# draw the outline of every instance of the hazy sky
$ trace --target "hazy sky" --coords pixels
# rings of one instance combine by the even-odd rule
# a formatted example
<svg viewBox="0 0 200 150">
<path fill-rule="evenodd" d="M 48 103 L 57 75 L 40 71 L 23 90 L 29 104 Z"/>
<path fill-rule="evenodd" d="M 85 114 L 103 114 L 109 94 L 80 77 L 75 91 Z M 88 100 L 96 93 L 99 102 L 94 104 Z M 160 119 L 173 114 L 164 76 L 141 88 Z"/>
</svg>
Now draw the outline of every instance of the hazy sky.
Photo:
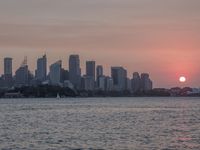
<svg viewBox="0 0 200 150">
<path fill-rule="evenodd" d="M 0 0 L 0 58 L 3 63 L 3 57 L 9 56 L 14 58 L 14 72 L 20 65 L 25 55 L 28 56 L 29 66 L 32 71 L 35 69 L 37 56 L 38 57 L 46 52 L 48 56 L 48 63 L 50 64 L 59 59 L 63 59 L 63 66 L 67 68 L 69 55 L 73 53 L 80 54 L 83 72 L 85 72 L 85 60 L 96 60 L 98 64 L 103 64 L 107 75 L 110 74 L 110 66 L 116 66 L 121 65 L 128 69 L 129 75 L 131 77 L 132 72 L 149 72 L 154 82 L 154 87 L 189 86 L 200 87 L 200 0 Z M 187 76 L 188 81 L 182 86 L 178 81 L 178 77 L 181 75 Z M 2 74 L 3 65 L 0 65 L 0 71 Z"/>
</svg>

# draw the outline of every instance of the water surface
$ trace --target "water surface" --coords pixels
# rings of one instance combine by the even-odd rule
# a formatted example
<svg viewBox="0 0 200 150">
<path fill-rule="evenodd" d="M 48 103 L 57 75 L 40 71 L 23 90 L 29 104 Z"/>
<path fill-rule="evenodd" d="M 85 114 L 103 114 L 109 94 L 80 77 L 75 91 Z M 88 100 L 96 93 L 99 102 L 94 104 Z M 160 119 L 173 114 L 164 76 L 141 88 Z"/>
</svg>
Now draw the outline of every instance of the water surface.
<svg viewBox="0 0 200 150">
<path fill-rule="evenodd" d="M 0 149 L 7 150 L 62 150 L 98 150 L 102 149 L 107 150 L 155 150 L 159 149 L 166 150 L 187 150 L 189 149 L 200 150 L 200 98 L 78 98 L 76 99 L 69 98 L 65 99 L 0 99 Z"/>
</svg>

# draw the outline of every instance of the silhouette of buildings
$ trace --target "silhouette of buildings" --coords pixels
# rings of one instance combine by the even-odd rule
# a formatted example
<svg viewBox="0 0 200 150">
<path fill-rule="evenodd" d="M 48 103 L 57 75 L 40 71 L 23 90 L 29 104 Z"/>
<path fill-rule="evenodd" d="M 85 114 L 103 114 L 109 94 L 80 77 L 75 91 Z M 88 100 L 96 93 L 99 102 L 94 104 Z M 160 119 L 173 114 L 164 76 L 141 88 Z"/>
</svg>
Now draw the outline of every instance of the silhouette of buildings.
<svg viewBox="0 0 200 150">
<path fill-rule="evenodd" d="M 150 89 L 151 91 L 153 84 L 152 86 L 152 82 L 149 77 L 149 74 L 145 73 L 142 73 L 141 76 L 141 90 L 145 92 L 149 91 Z"/>
<path fill-rule="evenodd" d="M 81 73 L 80 64 L 79 55 L 70 55 L 69 60 L 69 78 L 70 82 L 74 85 L 74 88 L 79 89 L 80 89 L 81 85 Z"/>
<path fill-rule="evenodd" d="M 94 82 L 95 80 L 95 61 L 86 61 L 86 74 L 87 76 L 92 78 Z"/>
<path fill-rule="evenodd" d="M 5 87 L 11 87 L 13 85 L 13 81 L 12 68 L 12 58 L 10 58 L 6 57 L 5 59 L 4 57 L 4 80 L 5 82 L 4 83 Z"/>
<path fill-rule="evenodd" d="M 88 91 L 93 91 L 94 89 L 94 80 L 91 76 L 85 75 L 83 75 L 81 85 L 82 85 L 82 89 Z"/>
<path fill-rule="evenodd" d="M 62 65 L 62 61 L 60 60 L 56 62 L 50 66 L 50 71 L 49 76 L 50 80 L 50 84 L 55 85 L 60 85 L 61 83 L 61 77 Z"/>
<path fill-rule="evenodd" d="M 96 83 L 98 88 L 100 88 L 100 78 L 103 77 L 103 66 L 99 65 L 96 67 Z M 105 78 L 105 77 L 104 76 L 104 78 Z M 102 79 L 101 78 L 101 80 L 102 80 Z"/>
<path fill-rule="evenodd" d="M 36 80 L 41 81 L 41 82 L 46 80 L 47 72 L 47 58 L 45 54 L 42 58 L 38 58 L 37 63 L 37 69 L 35 74 L 36 78 Z"/>
<path fill-rule="evenodd" d="M 27 61 L 27 57 L 25 57 L 24 60 L 19 68 L 16 70 L 15 75 L 15 85 L 19 87 L 23 86 L 27 86 L 29 85 L 31 80 L 33 77 L 28 68 Z"/>
<path fill-rule="evenodd" d="M 70 88 L 74 90 L 97 91 L 111 92 L 113 91 L 118 92 L 129 91 L 133 93 L 147 92 L 153 89 L 153 83 L 150 78 L 148 73 L 142 73 L 141 75 L 137 72 L 133 73 L 132 79 L 129 79 L 127 75 L 127 70 L 120 66 L 115 67 L 111 67 L 111 76 L 105 76 L 103 72 L 103 66 L 100 65 L 96 66 L 96 61 L 86 61 L 86 74 L 81 77 L 81 72 L 79 55 L 69 55 L 69 70 L 62 68 L 62 61 L 60 60 L 50 65 L 49 70 L 48 77 L 47 74 L 47 59 L 46 55 L 41 56 L 43 57 L 37 59 L 37 67 L 35 72 L 35 76 L 29 71 L 27 63 L 27 57 L 25 57 L 20 67 L 16 70 L 14 78 L 12 72 L 12 58 L 4 58 L 4 73 L 0 80 L 0 87 L 11 88 L 13 85 L 18 87 L 23 86 L 27 86 L 32 85 L 36 86 L 42 84 L 58 85 L 64 87 Z"/>
<path fill-rule="evenodd" d="M 113 87 L 115 91 L 122 91 L 126 90 L 126 86 L 127 72 L 123 67 L 111 67 L 111 75 L 113 79 Z"/>
<path fill-rule="evenodd" d="M 137 93 L 135 92 L 140 92 L 141 90 L 141 80 L 140 76 L 138 72 L 134 72 L 133 74 L 132 81 L 132 92 Z"/>
</svg>

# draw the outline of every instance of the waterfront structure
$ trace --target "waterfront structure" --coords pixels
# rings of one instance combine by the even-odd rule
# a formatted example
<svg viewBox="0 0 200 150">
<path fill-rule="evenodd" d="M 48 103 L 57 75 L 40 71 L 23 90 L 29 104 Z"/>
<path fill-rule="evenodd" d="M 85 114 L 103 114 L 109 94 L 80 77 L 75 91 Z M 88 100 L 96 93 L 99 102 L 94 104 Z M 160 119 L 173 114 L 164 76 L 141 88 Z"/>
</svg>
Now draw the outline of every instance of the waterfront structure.
<svg viewBox="0 0 200 150">
<path fill-rule="evenodd" d="M 104 76 L 103 70 L 103 66 L 99 65 L 95 69 L 95 61 L 86 61 L 86 74 L 82 78 L 81 73 L 79 55 L 70 55 L 69 60 L 69 71 L 63 68 L 62 67 L 62 60 L 58 61 L 50 66 L 50 71 L 47 77 L 47 59 L 46 55 L 44 55 L 37 59 L 37 68 L 35 72 L 35 79 L 28 69 L 27 60 L 26 56 L 20 67 L 16 71 L 14 77 L 12 81 L 12 58 L 4 58 L 4 73 L 0 79 L 0 88 L 8 88 L 12 87 L 12 82 L 16 86 L 23 86 L 25 85 L 36 86 L 40 84 L 49 84 L 58 85 L 62 86 L 69 87 L 76 90 L 80 90 L 82 89 L 90 91 L 98 90 L 109 91 L 122 91 L 127 90 L 133 93 L 140 92 L 145 92 L 151 90 L 153 86 L 153 83 L 149 77 L 149 74 L 145 73 L 141 74 L 141 78 L 138 72 L 133 73 L 133 78 L 130 80 L 127 76 L 127 72 L 124 68 L 120 66 L 116 67 L 111 67 L 111 76 Z"/>
<path fill-rule="evenodd" d="M 133 74 L 132 81 L 132 92 L 135 93 L 140 91 L 141 89 L 141 80 L 140 76 L 138 72 L 134 72 Z"/>
<path fill-rule="evenodd" d="M 153 86 L 151 79 L 149 78 L 149 74 L 147 73 L 142 73 L 141 76 L 141 90 L 145 92 L 152 90 Z"/>
<path fill-rule="evenodd" d="M 36 75 L 36 80 L 41 81 L 41 82 L 46 80 L 47 72 L 47 58 L 45 54 L 44 56 L 43 56 L 40 58 L 38 58 L 37 63 L 37 67 L 35 75 Z"/>
<path fill-rule="evenodd" d="M 111 67 L 111 75 L 113 79 L 113 84 L 115 92 L 116 91 L 122 91 L 126 90 L 126 86 L 127 72 L 123 67 Z"/>
<path fill-rule="evenodd" d="M 56 62 L 50 66 L 50 74 L 49 72 L 50 83 L 53 85 L 60 85 L 61 83 L 61 76 L 62 62 L 61 60 L 60 60 Z"/>
<path fill-rule="evenodd" d="M 69 60 L 69 79 L 72 84 L 73 84 L 76 89 L 80 89 L 81 85 L 81 73 L 80 64 L 79 55 L 70 55 Z"/>
<path fill-rule="evenodd" d="M 5 87 L 11 87 L 13 83 L 12 67 L 12 58 L 7 57 L 5 58 L 4 59 L 4 83 Z"/>
</svg>

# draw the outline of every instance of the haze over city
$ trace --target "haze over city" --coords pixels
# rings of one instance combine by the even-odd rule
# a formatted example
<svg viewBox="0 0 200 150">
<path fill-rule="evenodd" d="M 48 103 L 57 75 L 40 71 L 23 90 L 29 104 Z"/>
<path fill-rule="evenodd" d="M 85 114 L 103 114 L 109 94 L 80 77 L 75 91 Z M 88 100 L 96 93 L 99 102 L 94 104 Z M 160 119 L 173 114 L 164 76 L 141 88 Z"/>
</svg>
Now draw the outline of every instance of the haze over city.
<svg viewBox="0 0 200 150">
<path fill-rule="evenodd" d="M 7 1 L 0 0 L 0 58 L 1 62 L 0 69 L 0 73 L 3 74 L 3 57 L 14 57 L 13 72 L 18 68 L 23 60 L 24 56 L 28 56 L 28 63 L 30 70 L 34 71 L 36 67 L 36 62 L 37 58 L 46 53 L 48 58 L 48 66 L 57 60 L 62 59 L 64 68 L 68 68 L 68 58 L 70 54 L 80 54 L 81 67 L 85 69 L 85 60 L 95 60 L 97 64 L 100 64 L 104 66 L 106 74 L 110 74 L 110 66 L 123 66 L 129 71 L 128 74 L 131 78 L 133 72 L 149 72 L 154 82 L 154 87 L 163 87 L 184 86 L 199 87 L 200 83 L 200 65 L 199 61 L 200 51 L 200 28 L 200 9 L 199 11 L 200 1 L 196 0 L 123 0 L 78 0 L 74 1 L 70 0 L 36 0 L 5 0 Z M 183 84 L 178 81 L 180 76 L 185 76 L 188 80 Z"/>
</svg>

